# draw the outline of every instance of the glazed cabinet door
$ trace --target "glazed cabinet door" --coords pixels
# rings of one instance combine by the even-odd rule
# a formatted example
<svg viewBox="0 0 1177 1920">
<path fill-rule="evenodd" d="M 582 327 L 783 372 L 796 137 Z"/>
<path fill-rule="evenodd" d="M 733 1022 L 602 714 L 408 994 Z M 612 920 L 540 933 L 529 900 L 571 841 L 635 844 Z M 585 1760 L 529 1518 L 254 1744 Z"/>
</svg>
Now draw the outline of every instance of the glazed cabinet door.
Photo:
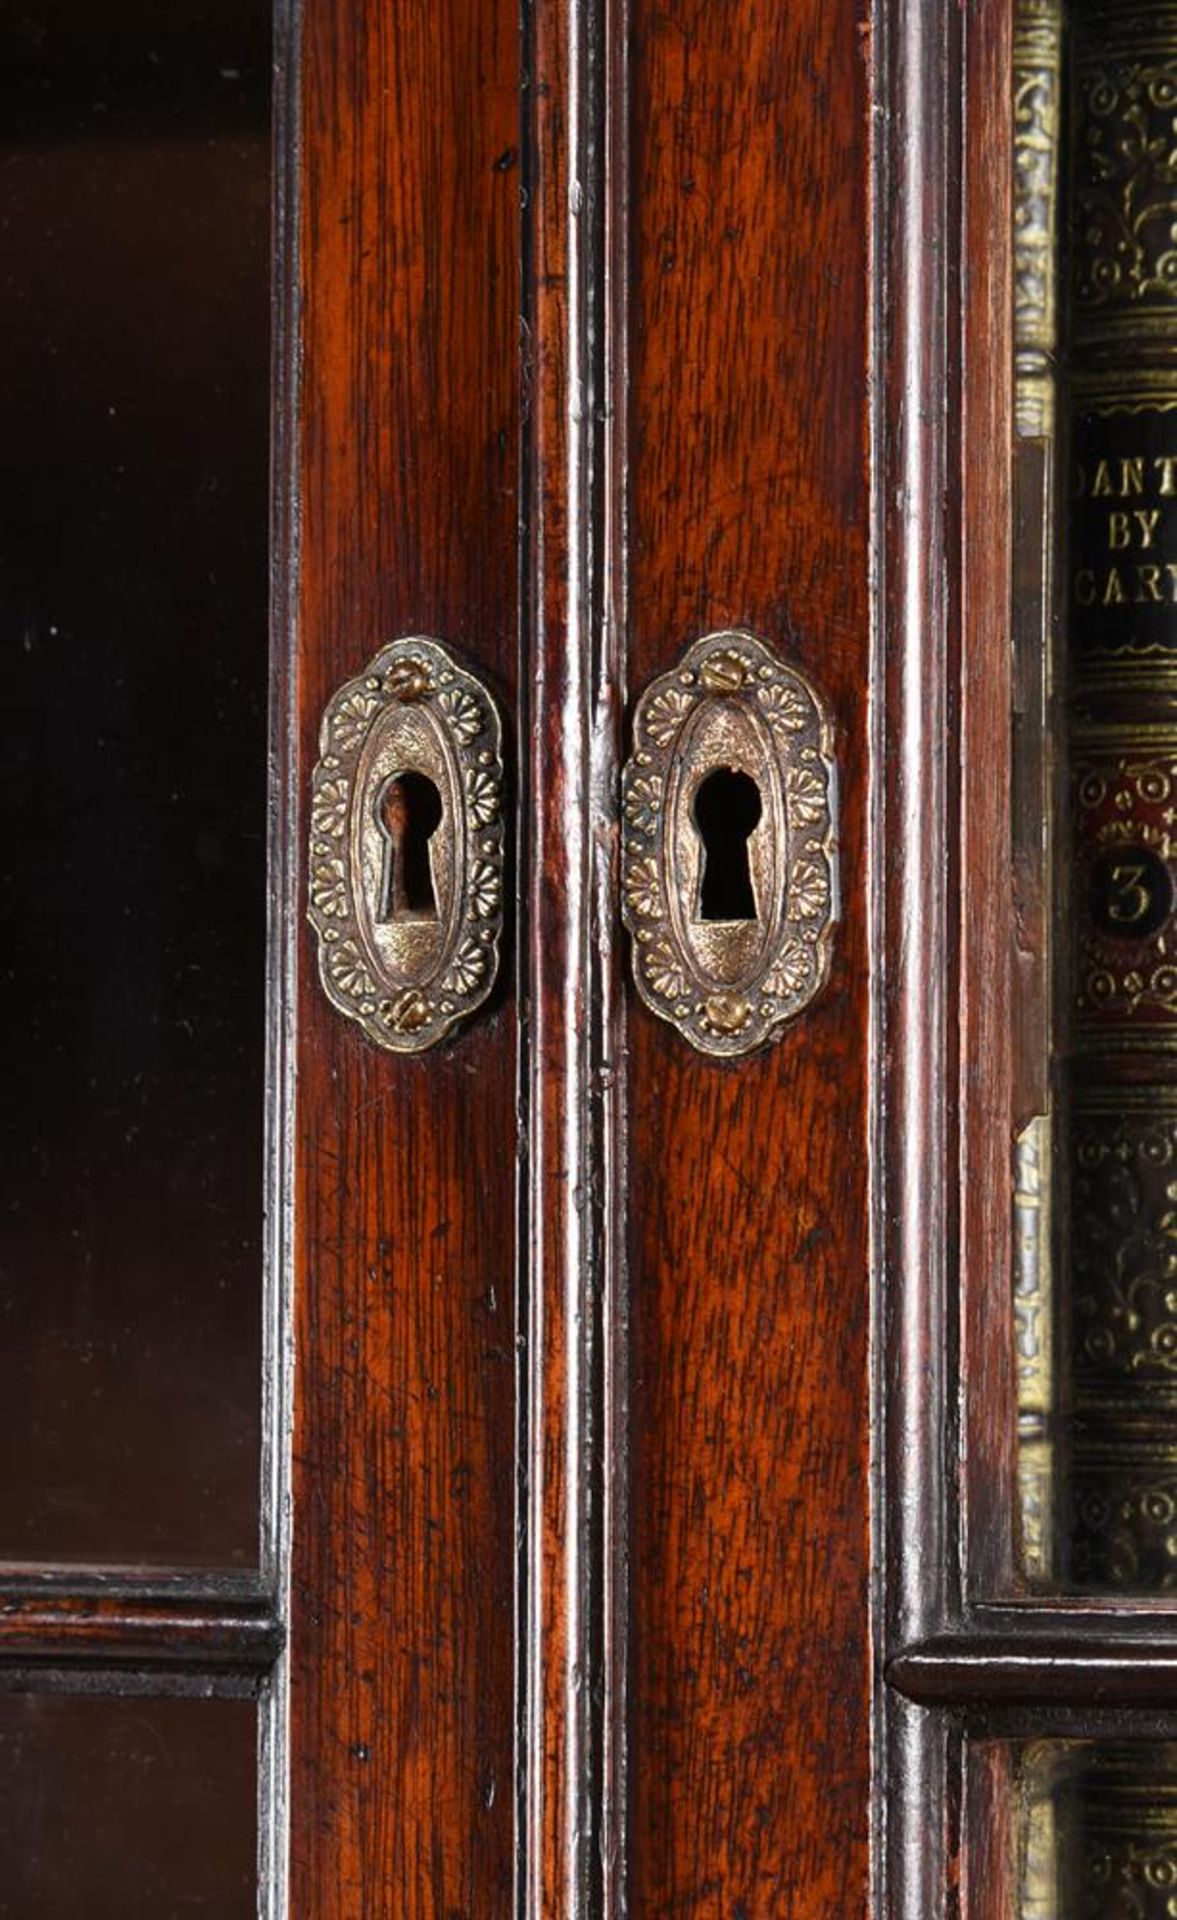
<svg viewBox="0 0 1177 1920">
<path fill-rule="evenodd" d="M 10 814 L 0 1369 L 0 1914 L 267 1914 L 271 1920 L 554 1920 L 996 1914 L 1120 1912 L 1029 1871 L 1105 1792 L 1083 1767 L 1130 1695 L 1172 1671 L 1162 1600 L 1090 1603 L 1020 1560 L 1043 1434 L 1023 1361 L 1028 1155 L 1051 1109 L 1048 926 L 1067 919 L 1044 849 L 1061 844 L 1047 552 L 1057 449 L 1022 424 L 1033 342 L 1015 338 L 1015 10 L 1010 0 L 788 0 L 297 0 L 172 8 L 13 0 L 0 20 L 0 217 L 5 267 L 0 564 Z M 1152 1695 L 1151 1749 L 1114 1806 L 1165 1767 L 1163 1700 Z"/>
<path fill-rule="evenodd" d="M 308 1920 L 867 1912 L 872 1728 L 868 833 L 871 712 L 871 35 L 853 6 L 665 6 L 638 0 L 302 0 L 173 9 L 23 0 L 1 21 L 5 267 L 3 600 L 10 836 L 3 1311 L 0 1910 L 23 1916 L 262 1912 Z"/>
</svg>

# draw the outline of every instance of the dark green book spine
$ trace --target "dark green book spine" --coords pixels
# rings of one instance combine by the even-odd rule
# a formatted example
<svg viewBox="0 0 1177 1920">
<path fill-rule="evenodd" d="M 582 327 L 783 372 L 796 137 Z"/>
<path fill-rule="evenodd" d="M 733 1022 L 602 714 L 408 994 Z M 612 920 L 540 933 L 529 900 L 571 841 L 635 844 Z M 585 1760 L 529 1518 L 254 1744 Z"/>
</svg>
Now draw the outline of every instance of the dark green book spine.
<svg viewBox="0 0 1177 1920">
<path fill-rule="evenodd" d="M 1066 1417 L 1060 1574 L 1076 1588 L 1151 1593 L 1177 1586 L 1177 791 L 1177 5 L 1072 0 L 1065 22 L 1062 373 L 1064 637 L 1060 687 L 1066 764 L 1067 851 L 1061 876 L 1065 954 L 1060 950 L 1057 1192 L 1065 1305 L 1056 1360 Z"/>
</svg>

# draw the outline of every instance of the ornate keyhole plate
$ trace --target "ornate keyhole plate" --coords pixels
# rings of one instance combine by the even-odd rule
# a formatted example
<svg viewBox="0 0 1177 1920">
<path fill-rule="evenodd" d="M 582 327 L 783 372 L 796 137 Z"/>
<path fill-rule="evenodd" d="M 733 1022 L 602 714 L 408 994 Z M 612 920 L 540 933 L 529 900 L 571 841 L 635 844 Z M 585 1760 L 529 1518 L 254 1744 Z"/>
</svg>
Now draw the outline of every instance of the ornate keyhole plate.
<svg viewBox="0 0 1177 1920">
<path fill-rule="evenodd" d="M 364 671 L 335 692 L 324 714 L 312 787 L 308 917 L 318 936 L 320 976 L 329 1001 L 381 1047 L 398 1052 L 418 1052 L 433 1045 L 486 1000 L 495 979 L 502 926 L 504 838 L 501 723 L 487 689 L 436 640 L 412 636 L 385 645 Z M 404 874 L 397 886 L 389 862 L 407 858 L 407 841 L 390 829 L 401 822 L 393 796 L 433 789 L 427 846 L 416 848 L 415 891 L 424 888 L 427 910 L 405 897 Z"/>
<path fill-rule="evenodd" d="M 774 1041 L 825 985 L 838 906 L 836 779 L 830 723 L 815 689 L 754 635 L 735 630 L 713 633 L 690 645 L 676 669 L 651 682 L 635 708 L 633 752 L 623 774 L 623 918 L 633 940 L 635 982 L 643 1002 L 702 1052 L 738 1057 Z M 740 864 L 726 895 L 739 904 L 729 920 L 712 903 L 725 897 L 724 876 L 707 869 L 706 901 L 702 873 L 726 844 Z M 727 825 L 715 815 L 726 791 L 738 812 Z M 697 803 L 701 789 L 709 843 L 705 847 Z"/>
</svg>

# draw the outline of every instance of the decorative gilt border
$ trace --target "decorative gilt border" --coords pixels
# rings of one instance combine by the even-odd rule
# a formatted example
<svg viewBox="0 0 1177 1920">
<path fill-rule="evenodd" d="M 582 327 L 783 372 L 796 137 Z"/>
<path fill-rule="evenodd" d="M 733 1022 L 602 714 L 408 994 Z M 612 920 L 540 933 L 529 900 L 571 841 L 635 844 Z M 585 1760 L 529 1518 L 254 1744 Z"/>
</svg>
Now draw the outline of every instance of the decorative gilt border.
<svg viewBox="0 0 1177 1920">
<path fill-rule="evenodd" d="M 1139 940 L 1110 937 L 1095 924 L 1090 910 L 1088 876 L 1094 862 L 1108 851 L 1142 846 L 1156 855 L 1177 885 L 1177 727 L 1157 723 L 1127 728 L 1101 727 L 1075 735 L 1073 779 L 1076 948 L 1074 987 L 1074 1018 L 1079 1034 L 1103 1048 L 1173 1051 L 1177 1013 L 1177 935 L 1172 912 L 1155 930 Z"/>
<path fill-rule="evenodd" d="M 1142 328 L 1170 329 L 1177 292 L 1177 252 L 1173 239 L 1177 178 L 1172 155 L 1172 123 L 1177 94 L 1177 6 L 1163 4 L 1146 7 L 1086 7 L 1076 21 L 1074 62 L 1072 165 L 1073 232 L 1072 289 L 1077 331 L 1084 340 L 1121 333 L 1136 338 Z"/>
<path fill-rule="evenodd" d="M 415 636 L 398 639 L 381 649 L 361 674 L 342 685 L 328 703 L 320 729 L 320 756 L 312 778 L 308 918 L 317 935 L 320 978 L 330 1003 L 384 1050 L 417 1053 L 435 1045 L 488 998 L 496 977 L 503 916 L 504 820 L 500 715 L 488 690 L 435 639 Z M 457 770 L 456 795 L 460 817 L 453 827 L 464 883 L 448 940 L 433 966 L 420 977 L 397 977 L 368 942 L 357 903 L 359 877 L 353 869 L 354 811 L 368 796 L 356 786 L 364 745 L 392 707 L 410 704 L 421 706 L 450 751 Z"/>
</svg>

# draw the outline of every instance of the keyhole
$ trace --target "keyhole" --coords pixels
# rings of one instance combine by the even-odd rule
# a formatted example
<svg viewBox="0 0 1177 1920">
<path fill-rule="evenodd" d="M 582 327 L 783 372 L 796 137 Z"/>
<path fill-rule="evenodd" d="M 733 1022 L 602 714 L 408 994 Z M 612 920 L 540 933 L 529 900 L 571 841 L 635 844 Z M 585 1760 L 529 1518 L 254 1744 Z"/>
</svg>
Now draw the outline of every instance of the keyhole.
<svg viewBox="0 0 1177 1920">
<path fill-rule="evenodd" d="M 384 838 L 379 917 L 381 923 L 409 918 L 435 920 L 437 916 L 429 842 L 441 819 L 443 810 L 439 790 L 429 777 L 414 770 L 391 777 L 383 786 L 376 802 L 376 820 Z"/>
<path fill-rule="evenodd" d="M 727 767 L 714 770 L 700 784 L 693 803 L 693 816 L 703 844 L 702 874 L 699 897 L 699 918 L 705 922 L 755 921 L 758 915 L 749 864 L 748 841 L 763 812 L 757 783 L 747 774 Z"/>
</svg>

